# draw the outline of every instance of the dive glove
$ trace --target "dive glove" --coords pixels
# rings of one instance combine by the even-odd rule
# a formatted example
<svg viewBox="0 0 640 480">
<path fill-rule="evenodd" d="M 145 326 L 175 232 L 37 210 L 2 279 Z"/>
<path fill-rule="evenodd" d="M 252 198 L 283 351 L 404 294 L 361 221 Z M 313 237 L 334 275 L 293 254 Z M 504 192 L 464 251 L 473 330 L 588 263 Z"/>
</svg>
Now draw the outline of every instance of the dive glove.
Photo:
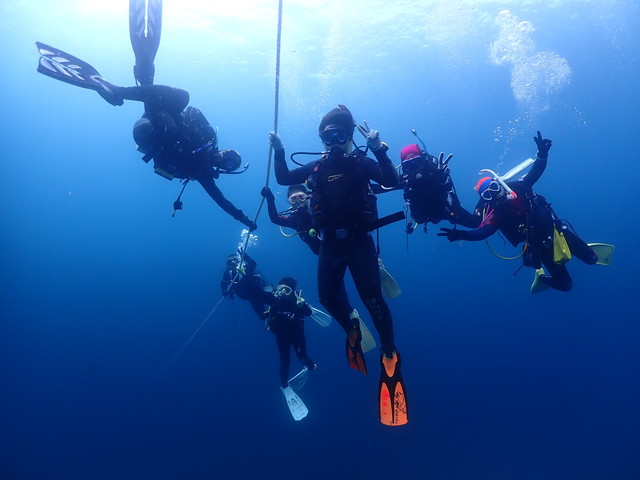
<svg viewBox="0 0 640 480">
<path fill-rule="evenodd" d="M 442 233 L 438 233 L 437 236 L 442 236 L 447 237 L 447 239 L 451 242 L 452 242 L 463 239 L 464 233 L 464 231 L 462 230 L 446 228 L 440 228 L 440 229 Z"/>
<path fill-rule="evenodd" d="M 544 160 L 548 158 L 548 152 L 552 145 L 552 141 L 548 139 L 543 139 L 540 131 L 537 131 L 537 136 L 533 138 L 536 143 L 538 149 L 537 154 L 537 158 Z"/>
<path fill-rule="evenodd" d="M 275 132 L 270 132 L 269 135 L 269 142 L 274 151 L 278 151 L 284 149 L 284 146 L 282 141 L 279 135 Z"/>
<path fill-rule="evenodd" d="M 373 153 L 381 148 L 382 148 L 383 144 L 381 140 L 379 131 L 371 129 L 366 121 L 364 121 L 364 127 L 358 125 L 358 129 L 363 136 L 364 136 L 366 140 L 367 146 Z"/>
<path fill-rule="evenodd" d="M 275 197 L 273 193 L 270 189 L 270 188 L 266 186 L 262 188 L 261 192 L 261 196 L 270 201 L 273 200 L 275 200 Z"/>
</svg>

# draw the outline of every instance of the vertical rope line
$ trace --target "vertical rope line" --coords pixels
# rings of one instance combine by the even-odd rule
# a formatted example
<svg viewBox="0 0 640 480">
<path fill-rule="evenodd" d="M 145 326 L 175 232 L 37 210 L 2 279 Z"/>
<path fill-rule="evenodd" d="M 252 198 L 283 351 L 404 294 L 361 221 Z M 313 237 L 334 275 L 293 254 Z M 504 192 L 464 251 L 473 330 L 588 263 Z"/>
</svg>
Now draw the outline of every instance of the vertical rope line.
<svg viewBox="0 0 640 480">
<path fill-rule="evenodd" d="M 279 105 L 280 73 L 281 51 L 282 22 L 283 0 L 279 0 L 278 5 L 278 15 L 277 38 L 276 50 L 275 81 L 274 106 L 274 118 L 273 129 L 276 134 L 278 131 Z M 273 153 L 273 149 L 270 145 L 269 149 L 265 185 L 267 188 L 269 185 L 270 175 Z M 265 201 L 264 196 L 260 203 L 254 218 L 254 223 L 256 222 Z M 246 251 L 249 237 L 247 237 L 243 251 Z"/>
<path fill-rule="evenodd" d="M 279 100 L 279 89 L 281 38 L 282 22 L 282 14 L 283 0 L 279 0 L 278 5 L 278 18 L 276 56 L 274 112 L 274 132 L 278 132 Z M 168 366 L 172 365 L 179 357 L 203 327 L 225 298 L 224 294 L 192 335 L 174 357 L 171 361 Z M 268 186 L 269 182 L 271 165 L 273 152 L 273 149 L 270 145 L 269 150 L 265 186 Z M 251 234 L 250 230 L 247 234 L 241 255 L 240 266 L 244 260 L 245 253 L 247 250 Z M 265 200 L 263 196 L 253 221 L 256 222 Z M 230 291 L 232 285 L 238 275 L 238 271 L 232 280 L 228 288 L 226 294 Z"/>
</svg>

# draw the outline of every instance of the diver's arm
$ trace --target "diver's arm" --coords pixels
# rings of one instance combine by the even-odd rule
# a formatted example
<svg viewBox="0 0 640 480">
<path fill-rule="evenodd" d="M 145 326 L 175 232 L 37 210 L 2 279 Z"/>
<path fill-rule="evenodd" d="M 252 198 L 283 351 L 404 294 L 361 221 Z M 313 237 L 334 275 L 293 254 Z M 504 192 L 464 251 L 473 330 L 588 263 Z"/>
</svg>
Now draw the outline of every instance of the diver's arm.
<svg viewBox="0 0 640 480">
<path fill-rule="evenodd" d="M 312 311 L 308 303 L 304 302 L 303 304 L 298 305 L 298 313 L 302 316 L 306 317 L 311 316 L 313 312 Z"/>
<path fill-rule="evenodd" d="M 473 241 L 480 241 L 486 239 L 492 235 L 498 230 L 497 226 L 489 224 L 485 224 L 484 226 L 472 230 L 460 231 L 464 234 L 461 238 L 462 240 Z"/>
<path fill-rule="evenodd" d="M 269 199 L 267 199 L 268 205 L 268 212 L 271 222 L 277 225 L 293 229 L 297 229 L 297 222 L 290 217 L 286 217 L 278 214 L 274 201 L 269 202 Z"/>
<path fill-rule="evenodd" d="M 185 109 L 189 102 L 189 93 L 183 89 L 162 85 L 145 85 L 133 87 L 122 87 L 120 90 L 122 97 L 127 100 L 145 102 L 145 109 L 150 112 L 155 112 L 163 110 L 171 112 L 181 112 Z"/>
<path fill-rule="evenodd" d="M 277 210 L 275 202 L 275 198 L 271 190 L 268 190 L 269 193 L 263 195 L 267 203 L 268 210 L 268 214 L 271 222 L 277 225 L 289 227 L 287 220 L 289 220 L 279 216 Z"/>
<path fill-rule="evenodd" d="M 473 214 L 460 205 L 458 207 L 454 207 L 453 211 L 456 215 L 456 219 L 450 222 L 456 224 L 461 225 L 467 228 L 477 228 L 480 224 L 482 220 L 479 216 Z"/>
<path fill-rule="evenodd" d="M 290 217 L 286 217 L 279 215 L 275 203 L 275 198 L 273 193 L 270 189 L 266 186 L 262 188 L 261 194 L 265 199 L 267 203 L 268 209 L 268 214 L 271 222 L 277 225 L 286 227 L 296 229 L 296 222 Z"/>
<path fill-rule="evenodd" d="M 202 186 L 211 198 L 227 213 L 234 218 L 250 228 L 254 228 L 255 226 L 253 222 L 239 209 L 232 204 L 228 199 L 226 199 L 221 191 L 217 186 L 212 176 L 207 178 L 198 178 L 197 180 Z"/>
<path fill-rule="evenodd" d="M 461 225 L 467 228 L 478 228 L 478 227 L 482 221 L 481 215 L 475 215 L 467 210 L 462 205 L 454 188 L 450 193 L 451 197 L 450 205 L 451 211 L 455 214 L 454 218 L 450 219 L 450 222 L 456 224 Z"/>
<path fill-rule="evenodd" d="M 388 147 L 384 146 L 373 152 L 377 162 L 370 159 L 366 162 L 365 167 L 367 171 L 369 178 L 385 187 L 397 187 L 399 184 L 399 179 L 398 174 L 392 162 L 387 154 Z"/>
<path fill-rule="evenodd" d="M 290 185 L 301 184 L 305 182 L 311 174 L 313 170 L 315 161 L 300 167 L 290 170 L 286 164 L 284 148 L 275 151 L 274 160 L 274 170 L 277 182 L 281 185 Z"/>
<path fill-rule="evenodd" d="M 539 131 L 537 131 L 537 136 L 533 138 L 537 146 L 536 160 L 530 170 L 521 180 L 525 185 L 526 187 L 531 188 L 539 179 L 545 170 L 547 165 L 548 153 L 552 145 L 552 141 L 548 139 L 544 139 Z"/>
<path fill-rule="evenodd" d="M 537 182 L 544 172 L 546 168 L 547 164 L 547 158 L 542 159 L 537 157 L 528 173 L 524 175 L 520 181 L 529 189 Z"/>
<path fill-rule="evenodd" d="M 438 233 L 437 236 L 445 236 L 451 242 L 459 240 L 472 241 L 478 241 L 483 240 L 491 236 L 498 230 L 497 226 L 490 224 L 486 224 L 479 228 L 471 230 L 465 230 L 445 228 L 440 229 L 442 233 Z"/>
</svg>

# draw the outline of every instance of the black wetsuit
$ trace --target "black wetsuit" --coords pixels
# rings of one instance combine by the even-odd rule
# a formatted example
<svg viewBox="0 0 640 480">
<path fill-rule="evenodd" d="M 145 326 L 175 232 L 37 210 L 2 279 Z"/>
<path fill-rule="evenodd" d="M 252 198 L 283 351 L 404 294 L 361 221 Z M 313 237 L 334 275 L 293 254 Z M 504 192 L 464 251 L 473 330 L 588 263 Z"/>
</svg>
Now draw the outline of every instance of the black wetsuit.
<svg viewBox="0 0 640 480">
<path fill-rule="evenodd" d="M 310 231 L 313 227 L 313 220 L 307 203 L 286 213 L 278 213 L 276 207 L 273 197 L 268 196 L 266 197 L 268 208 L 268 212 L 270 220 L 277 225 L 293 229 L 297 232 L 300 238 L 311 250 L 315 255 L 319 255 L 321 243 L 318 234 L 310 235 Z M 342 280 L 339 293 L 341 301 L 349 306 L 351 312 L 353 310 L 346 292 L 344 282 Z"/>
<path fill-rule="evenodd" d="M 398 175 L 386 152 L 386 147 L 375 152 L 376 161 L 356 151 L 349 155 L 328 156 L 293 170 L 288 170 L 283 149 L 276 151 L 274 159 L 275 174 L 279 185 L 301 184 L 310 179 L 312 190 L 311 208 L 314 228 L 319 232 L 321 239 L 318 262 L 318 286 L 320 302 L 338 322 L 348 335 L 357 327 L 355 319 L 350 318 L 351 309 L 340 293 L 346 269 L 349 268 L 360 297 L 371 316 L 379 335 L 383 353 L 390 357 L 395 350 L 392 315 L 382 296 L 377 252 L 368 227 L 377 217 L 376 199 L 371 189 L 370 180 L 389 187 L 398 186 Z"/>
<path fill-rule="evenodd" d="M 315 363 L 308 357 L 306 346 L 306 340 L 304 330 L 304 317 L 312 315 L 312 311 L 310 307 L 307 303 L 296 304 L 295 301 L 290 305 L 283 305 L 288 302 L 280 302 L 276 295 L 270 294 L 271 296 L 269 313 L 267 317 L 270 331 L 275 334 L 280 360 L 280 379 L 282 388 L 286 388 L 288 384 L 290 365 L 291 361 L 290 352 L 292 348 L 300 362 L 310 370 L 315 369 Z"/>
<path fill-rule="evenodd" d="M 491 201 L 481 200 L 476 207 L 475 214 L 481 226 L 474 230 L 457 232 L 458 239 L 475 241 L 484 240 L 499 230 L 514 247 L 523 242 L 527 243 L 527 250 L 523 256 L 524 265 L 539 269 L 543 264 L 549 274 L 539 279 L 550 287 L 562 291 L 569 291 L 572 287 L 572 280 L 565 265 L 555 263 L 553 243 L 554 226 L 564 234 L 572 254 L 587 264 L 591 265 L 597 263 L 597 254 L 563 222 L 555 217 L 555 214 L 544 198 L 533 191 L 533 186 L 546 169 L 547 159 L 537 158 L 530 171 L 519 180 L 506 183 L 518 196 L 511 200 L 503 196 Z M 487 217 L 482 221 L 483 216 Z"/>
<path fill-rule="evenodd" d="M 266 282 L 260 273 L 256 271 L 257 264 L 246 252 L 244 256 L 245 268 L 245 272 L 237 277 L 235 268 L 233 269 L 229 268 L 224 271 L 221 283 L 221 288 L 224 295 L 232 298 L 235 295 L 244 300 L 248 300 L 252 308 L 260 320 L 264 320 L 267 307 L 272 301 L 272 294 L 264 290 Z M 230 289 L 229 284 L 236 279 Z"/>
<path fill-rule="evenodd" d="M 146 160 L 153 158 L 156 171 L 167 178 L 192 179 L 198 181 L 213 200 L 228 214 L 249 227 L 253 226 L 252 221 L 226 198 L 216 184 L 215 179 L 219 174 L 219 170 L 214 166 L 212 158 L 217 151 L 217 140 L 215 131 L 198 108 L 188 106 L 189 94 L 185 90 L 161 85 L 146 85 L 134 87 L 120 87 L 118 92 L 124 99 L 144 102 L 145 112 L 134 127 L 134 136 L 138 136 L 136 130 L 144 130 Z"/>
<path fill-rule="evenodd" d="M 305 203 L 297 208 L 293 208 L 282 213 L 278 213 L 273 196 L 266 196 L 269 217 L 272 223 L 295 230 L 300 239 L 311 249 L 314 254 L 318 255 L 320 248 L 320 241 L 317 234 L 309 234 L 313 227 L 312 217 L 307 204 Z"/>
</svg>

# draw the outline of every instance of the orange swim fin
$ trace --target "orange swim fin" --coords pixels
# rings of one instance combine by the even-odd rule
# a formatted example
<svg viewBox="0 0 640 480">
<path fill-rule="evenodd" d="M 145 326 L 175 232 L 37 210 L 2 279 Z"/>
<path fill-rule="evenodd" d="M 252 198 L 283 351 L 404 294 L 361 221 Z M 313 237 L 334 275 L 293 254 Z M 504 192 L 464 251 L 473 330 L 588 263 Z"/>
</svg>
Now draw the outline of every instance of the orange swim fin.
<svg viewBox="0 0 640 480">
<path fill-rule="evenodd" d="M 365 375 L 367 375 L 367 371 L 365 359 L 361 344 L 362 337 L 358 324 L 347 337 L 346 344 L 346 353 L 350 368 L 361 371 Z"/>
<path fill-rule="evenodd" d="M 381 356 L 381 370 L 379 388 L 379 404 L 380 420 L 384 425 L 393 426 L 400 426 L 408 423 L 408 415 L 407 404 L 404 385 L 400 370 L 401 361 L 398 352 L 393 352 L 391 359 L 383 354 Z"/>
</svg>

